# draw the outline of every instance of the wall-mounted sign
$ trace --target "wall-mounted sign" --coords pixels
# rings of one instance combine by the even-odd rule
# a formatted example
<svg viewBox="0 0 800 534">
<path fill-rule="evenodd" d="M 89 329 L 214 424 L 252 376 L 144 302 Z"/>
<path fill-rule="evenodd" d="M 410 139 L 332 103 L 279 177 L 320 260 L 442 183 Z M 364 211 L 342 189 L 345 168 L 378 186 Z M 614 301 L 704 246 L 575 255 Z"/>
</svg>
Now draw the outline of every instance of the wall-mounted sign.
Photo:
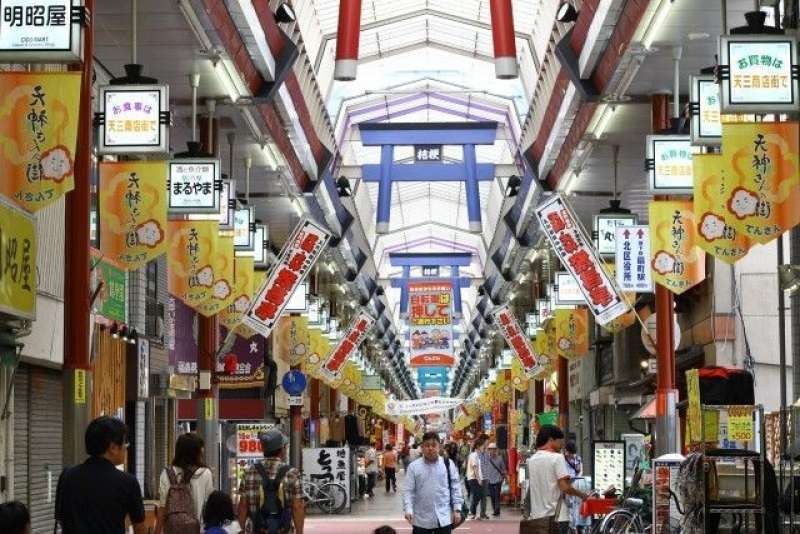
<svg viewBox="0 0 800 534">
<path fill-rule="evenodd" d="M 115 85 L 99 87 L 99 96 L 102 112 L 96 114 L 95 120 L 99 127 L 99 137 L 98 150 L 100 154 L 158 153 L 169 152 L 169 141 L 168 137 L 170 117 L 168 109 L 169 93 L 167 85 Z"/>
<path fill-rule="evenodd" d="M 739 35 L 720 37 L 720 64 L 722 85 L 721 90 L 722 97 L 721 106 L 723 112 L 736 113 L 769 113 L 792 112 L 800 110 L 800 75 L 797 71 L 797 42 L 794 37 L 778 35 Z"/>
<path fill-rule="evenodd" d="M 170 214 L 205 213 L 220 213 L 221 192 L 220 171 L 220 161 L 216 159 L 207 159 L 177 159 L 169 162 L 169 193 L 168 210 Z"/>
<path fill-rule="evenodd" d="M 558 272 L 556 275 L 554 290 L 556 303 L 560 305 L 580 305 L 586 303 L 579 284 L 569 272 Z"/>
<path fill-rule="evenodd" d="M 619 226 L 624 226 L 636 224 L 638 217 L 634 214 L 605 214 L 601 213 L 594 217 L 594 227 L 595 243 L 598 253 L 604 257 L 613 257 L 616 252 L 615 236 L 616 238 L 615 228 Z"/>
<path fill-rule="evenodd" d="M 35 219 L 0 195 L 0 311 L 14 316 L 34 320 L 36 316 L 36 287 L 37 283 L 36 262 L 37 247 Z"/>
<path fill-rule="evenodd" d="M 246 250 L 238 251 L 236 255 L 243 257 L 252 257 L 254 261 L 254 267 L 259 268 L 264 268 L 268 267 L 268 257 L 267 253 L 268 247 L 268 226 L 263 224 L 256 224 L 253 238 L 254 240 L 252 250 Z"/>
<path fill-rule="evenodd" d="M 653 291 L 653 285 L 652 272 L 649 265 L 650 257 L 650 226 L 625 226 L 616 228 L 616 243 L 617 249 L 615 263 L 616 280 L 622 291 L 644 293 L 649 293 Z"/>
<path fill-rule="evenodd" d="M 374 323 L 374 319 L 365 311 L 361 311 L 352 321 L 347 333 L 326 358 L 320 369 L 323 375 L 332 380 L 338 377 L 344 365 L 352 354 L 356 351 L 365 338 L 367 333 Z"/>
<path fill-rule="evenodd" d="M 541 226 L 562 263 L 579 283 L 587 304 L 595 316 L 598 324 L 603 325 L 628 312 L 629 306 L 620 295 L 617 288 L 605 270 L 585 231 L 571 209 L 560 195 L 554 195 L 538 205 L 535 212 Z"/>
<path fill-rule="evenodd" d="M 442 145 L 434 145 L 427 144 L 423 145 L 414 145 L 414 158 L 416 162 L 438 162 L 442 161 Z"/>
<path fill-rule="evenodd" d="M 253 207 L 246 206 L 238 208 L 234 211 L 234 248 L 238 251 L 253 251 L 255 244 L 254 234 L 255 232 L 254 211 Z"/>
<path fill-rule="evenodd" d="M 692 156 L 691 140 L 689 136 L 675 135 L 647 135 L 646 140 L 646 155 L 645 166 L 649 176 L 650 191 L 657 194 L 691 195 L 693 189 Z"/>
<path fill-rule="evenodd" d="M 270 272 L 269 276 L 257 293 L 243 320 L 245 324 L 265 337 L 268 337 L 279 318 L 289 298 L 295 289 L 305 278 L 325 248 L 331 236 L 330 232 L 313 222 L 304 218 L 299 223 L 287 241 L 275 265 Z"/>
<path fill-rule="evenodd" d="M 0 61 L 18 63 L 41 62 L 80 62 L 82 58 L 83 28 L 86 18 L 82 0 L 3 0 L 0 4 Z"/>
</svg>

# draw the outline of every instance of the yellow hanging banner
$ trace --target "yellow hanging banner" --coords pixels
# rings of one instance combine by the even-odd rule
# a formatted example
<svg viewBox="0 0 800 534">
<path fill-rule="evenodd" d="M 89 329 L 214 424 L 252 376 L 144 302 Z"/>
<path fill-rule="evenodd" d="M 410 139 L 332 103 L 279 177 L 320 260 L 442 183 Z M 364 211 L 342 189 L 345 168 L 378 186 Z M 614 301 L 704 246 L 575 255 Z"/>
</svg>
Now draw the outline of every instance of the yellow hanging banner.
<svg viewBox="0 0 800 534">
<path fill-rule="evenodd" d="M 253 295 L 257 294 L 265 282 L 269 271 L 254 271 L 253 276 Z M 258 333 L 245 324 L 240 322 L 235 328 L 235 333 L 245 339 L 249 339 Z"/>
<path fill-rule="evenodd" d="M 0 143 L 2 150 L 0 161 L 0 194 L 12 199 L 27 211 L 34 212 L 52 203 L 74 188 L 74 171 L 80 98 L 81 72 L 46 73 L 42 72 L 0 72 Z"/>
<path fill-rule="evenodd" d="M 528 388 L 529 379 L 525 373 L 521 363 L 517 357 L 512 360 L 512 384 L 515 389 L 520 392 L 525 392 Z"/>
<path fill-rule="evenodd" d="M 234 279 L 234 253 L 233 236 L 225 236 L 219 235 L 217 241 L 217 246 L 211 259 L 211 263 L 214 274 L 214 280 L 209 298 L 197 306 L 197 311 L 206 317 L 215 315 L 232 303 L 234 295 L 233 289 Z"/>
<path fill-rule="evenodd" d="M 220 324 L 230 331 L 239 324 L 245 311 L 249 308 L 253 294 L 254 270 L 254 258 L 250 257 L 237 257 L 234 258 L 234 284 L 232 298 L 232 302 L 224 309 L 219 314 L 219 318 Z"/>
<path fill-rule="evenodd" d="M 654 281 L 660 284 L 676 294 L 681 294 L 705 279 L 705 252 L 697 246 L 697 222 L 693 209 L 692 200 L 681 200 L 679 201 L 651 201 L 649 208 L 649 220 L 651 235 L 651 263 Z"/>
<path fill-rule="evenodd" d="M 35 218 L 0 196 L 0 311 L 13 316 L 29 319 L 36 319 L 36 300 L 37 280 L 36 265 L 37 243 Z"/>
<path fill-rule="evenodd" d="M 103 255 L 118 263 L 126 270 L 136 270 L 165 252 L 167 248 L 166 235 L 167 213 L 167 166 L 165 161 L 132 161 L 128 162 L 104 162 L 99 165 L 100 190 L 99 194 L 100 248 Z"/>
<path fill-rule="evenodd" d="M 212 263 L 218 243 L 218 223 L 214 221 L 169 221 L 167 226 L 168 230 L 168 276 L 169 292 L 194 309 L 211 297 L 216 276 Z"/>
<path fill-rule="evenodd" d="M 744 236 L 760 244 L 767 243 L 800 222 L 800 155 L 800 123 L 794 122 L 777 123 L 757 123 L 723 124 L 722 153 L 731 169 L 730 189 L 726 193 L 725 205 L 730 216 L 729 223 Z"/>
<path fill-rule="evenodd" d="M 697 220 L 698 246 L 721 261 L 732 264 L 745 256 L 753 243 L 745 234 L 737 231 L 731 222 L 734 217 L 727 211 L 726 202 L 731 186 L 732 177 L 726 156 L 718 154 L 695 154 L 692 159 L 694 182 L 694 212 Z"/>
<path fill-rule="evenodd" d="M 577 308 L 575 309 L 559 309 L 555 310 L 556 351 L 558 355 L 570 359 L 578 358 L 583 356 L 589 351 L 588 312 L 585 308 Z"/>
</svg>

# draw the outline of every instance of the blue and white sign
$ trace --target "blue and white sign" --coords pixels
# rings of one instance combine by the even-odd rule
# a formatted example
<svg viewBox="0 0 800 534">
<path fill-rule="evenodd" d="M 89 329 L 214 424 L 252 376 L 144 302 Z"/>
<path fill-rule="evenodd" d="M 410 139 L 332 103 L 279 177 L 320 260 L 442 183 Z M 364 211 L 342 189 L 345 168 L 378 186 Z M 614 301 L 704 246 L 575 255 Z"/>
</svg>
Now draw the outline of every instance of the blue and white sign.
<svg viewBox="0 0 800 534">
<path fill-rule="evenodd" d="M 622 291 L 644 293 L 654 292 L 652 274 L 649 264 L 650 252 L 650 231 L 648 226 L 638 225 L 636 226 L 625 226 L 616 228 L 616 245 L 617 249 L 615 258 L 617 283 Z"/>
<path fill-rule="evenodd" d="M 291 396 L 298 396 L 302 394 L 306 388 L 307 382 L 305 375 L 301 371 L 293 369 L 287 372 L 282 379 L 282 385 L 285 391 Z"/>
</svg>

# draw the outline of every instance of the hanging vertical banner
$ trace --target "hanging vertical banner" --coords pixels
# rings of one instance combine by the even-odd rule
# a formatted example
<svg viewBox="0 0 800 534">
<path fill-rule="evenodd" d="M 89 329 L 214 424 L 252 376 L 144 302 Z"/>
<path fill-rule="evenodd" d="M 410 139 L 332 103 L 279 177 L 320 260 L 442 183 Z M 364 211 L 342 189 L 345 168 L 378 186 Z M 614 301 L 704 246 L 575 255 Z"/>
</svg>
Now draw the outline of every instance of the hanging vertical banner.
<svg viewBox="0 0 800 534">
<path fill-rule="evenodd" d="M 0 195 L 0 311 L 13 316 L 32 320 L 36 318 L 36 300 L 37 282 L 36 259 L 37 252 L 36 225 L 34 217 L 15 206 Z"/>
<path fill-rule="evenodd" d="M 332 378 L 340 374 L 342 368 L 350 357 L 358 348 L 365 338 L 367 333 L 374 323 L 374 319 L 365 311 L 361 311 L 352 321 L 346 335 L 341 340 L 331 353 L 325 359 L 321 367 L 322 374 Z"/>
<path fill-rule="evenodd" d="M 260 288 L 249 309 L 245 314 L 242 322 L 267 338 L 297 286 L 303 281 L 325 248 L 331 236 L 329 231 L 304 217 L 299 223 L 287 241 L 265 284 Z"/>
<path fill-rule="evenodd" d="M 586 309 L 582 307 L 570 310 L 566 309 L 556 310 L 554 319 L 556 332 L 556 350 L 558 355 L 570 359 L 578 358 L 584 356 L 589 350 L 589 336 L 588 313 Z"/>
<path fill-rule="evenodd" d="M 749 238 L 729 223 L 734 217 L 728 212 L 725 204 L 731 188 L 732 174 L 732 167 L 728 165 L 726 156 L 719 154 L 698 154 L 693 158 L 694 190 L 694 213 L 697 218 L 698 246 L 721 261 L 732 264 L 746 255 L 752 244 Z"/>
<path fill-rule="evenodd" d="M 537 206 L 536 215 L 554 250 L 580 286 L 588 305 L 595 316 L 598 324 L 602 325 L 627 312 L 630 308 L 619 293 L 614 283 L 602 267 L 599 257 L 591 245 L 591 241 L 571 209 L 560 195 L 553 195 Z"/>
<path fill-rule="evenodd" d="M 168 334 L 169 364 L 174 373 L 196 375 L 197 371 L 197 356 L 198 352 L 197 333 L 197 313 L 174 295 L 170 295 L 168 300 L 169 328 Z"/>
<path fill-rule="evenodd" d="M 126 162 L 100 162 L 100 249 L 102 253 L 128 270 L 136 270 L 165 252 L 167 248 L 166 235 L 167 211 L 166 195 L 167 169 L 164 161 L 130 161 Z"/>
<path fill-rule="evenodd" d="M 234 283 L 232 301 L 226 308 L 219 313 L 219 320 L 221 325 L 230 330 L 236 327 L 241 321 L 243 315 L 249 307 L 252 299 L 254 288 L 254 259 L 247 257 L 240 257 L 236 256 L 234 260 Z"/>
<path fill-rule="evenodd" d="M 197 308 L 198 312 L 207 317 L 215 315 L 226 308 L 233 301 L 234 269 L 233 237 L 220 235 L 217 239 L 217 246 L 211 260 L 211 264 L 214 274 L 214 279 L 210 297 L 205 301 L 199 304 Z"/>
<path fill-rule="evenodd" d="M 109 260 L 102 257 L 99 251 L 91 248 L 90 252 L 93 268 L 91 272 L 91 284 L 92 290 L 99 288 L 94 303 L 94 308 L 98 314 L 110 320 L 124 323 L 126 320 L 127 276 L 124 270 Z"/>
<path fill-rule="evenodd" d="M 223 328 L 220 332 L 220 339 L 224 341 L 219 350 L 220 355 L 216 363 L 216 379 L 222 388 L 231 389 L 255 387 L 264 386 L 264 356 L 266 349 L 267 340 L 261 336 L 257 335 L 248 340 L 236 335 L 228 335 L 229 331 Z"/>
<path fill-rule="evenodd" d="M 452 337 L 452 286 L 450 282 L 408 282 L 409 298 L 409 310 L 410 362 L 411 366 L 444 365 L 452 365 L 453 360 Z"/>
<path fill-rule="evenodd" d="M 731 217 L 729 223 L 746 237 L 760 244 L 769 242 L 800 222 L 800 155 L 800 123 L 794 122 L 723 124 L 723 154 L 731 168 L 732 178 L 726 201 L 727 210 Z"/>
<path fill-rule="evenodd" d="M 254 296 L 257 291 L 265 282 L 269 273 L 268 271 L 263 271 L 257 270 L 253 272 L 253 292 L 250 299 L 250 305 L 252 303 Z M 252 336 L 256 335 L 256 331 L 246 325 L 242 322 L 244 315 L 249 307 L 242 314 L 240 321 L 234 329 L 237 334 L 238 335 L 247 339 L 251 338 Z"/>
<path fill-rule="evenodd" d="M 676 294 L 681 294 L 705 279 L 705 252 L 697 246 L 697 223 L 691 199 L 681 201 L 651 201 L 649 208 L 649 221 L 651 233 L 651 263 L 654 281 L 660 284 Z"/>
<path fill-rule="evenodd" d="M 616 281 L 623 292 L 650 293 L 654 290 L 653 285 L 652 272 L 649 265 L 650 255 L 650 231 L 648 226 L 625 226 L 616 228 L 616 239 L 617 251 L 615 259 Z"/>
<path fill-rule="evenodd" d="M 0 194 L 13 200 L 27 211 L 34 212 L 52 203 L 74 188 L 74 162 L 76 149 L 81 77 L 81 72 L 48 73 L 40 72 L 2 72 L 0 77 L 0 142 L 3 147 L 3 156 L 0 160 Z"/>
<path fill-rule="evenodd" d="M 528 388 L 529 378 L 525 372 L 521 362 L 517 357 L 512 362 L 512 384 L 515 389 L 520 392 L 525 392 Z"/>
<path fill-rule="evenodd" d="M 212 262 L 217 250 L 218 238 L 217 221 L 186 221 L 169 221 L 167 226 L 169 243 L 168 254 L 169 291 L 191 307 L 195 309 L 212 296 L 214 283 L 216 276 Z"/>
<path fill-rule="evenodd" d="M 507 304 L 494 308 L 491 313 L 507 343 L 514 352 L 524 368 L 526 375 L 533 377 L 539 373 L 543 364 L 539 361 L 523 331 L 520 327 L 516 318 Z"/>
</svg>

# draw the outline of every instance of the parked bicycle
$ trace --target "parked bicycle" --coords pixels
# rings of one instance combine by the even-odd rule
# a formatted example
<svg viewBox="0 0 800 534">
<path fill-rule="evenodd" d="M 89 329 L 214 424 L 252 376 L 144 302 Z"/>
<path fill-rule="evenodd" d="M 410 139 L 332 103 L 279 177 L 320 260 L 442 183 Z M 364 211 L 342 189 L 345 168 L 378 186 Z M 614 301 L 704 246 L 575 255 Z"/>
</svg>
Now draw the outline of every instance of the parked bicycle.
<svg viewBox="0 0 800 534">
<path fill-rule="evenodd" d="M 322 512 L 328 514 L 339 514 L 347 507 L 347 492 L 346 488 L 343 484 L 336 482 L 328 482 L 318 483 L 312 480 L 310 476 L 304 475 L 302 479 L 302 487 L 303 497 L 306 503 L 314 505 Z"/>
</svg>

